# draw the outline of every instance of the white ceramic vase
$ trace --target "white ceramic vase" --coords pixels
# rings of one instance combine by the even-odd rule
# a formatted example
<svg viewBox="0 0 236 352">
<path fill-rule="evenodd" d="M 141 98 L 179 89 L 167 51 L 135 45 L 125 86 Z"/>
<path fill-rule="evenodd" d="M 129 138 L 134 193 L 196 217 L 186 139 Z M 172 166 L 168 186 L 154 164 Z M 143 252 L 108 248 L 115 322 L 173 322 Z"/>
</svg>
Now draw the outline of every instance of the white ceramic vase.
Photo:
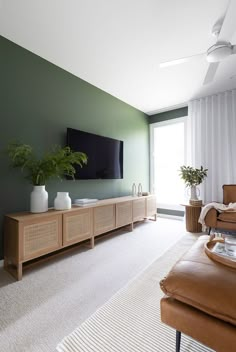
<svg viewBox="0 0 236 352">
<path fill-rule="evenodd" d="M 71 199 L 68 192 L 57 192 L 57 196 L 54 201 L 54 209 L 57 210 L 66 210 L 71 208 Z"/>
<path fill-rule="evenodd" d="M 199 189 L 195 186 L 191 186 L 190 189 L 190 200 L 198 200 L 198 197 L 200 193 Z"/>
<path fill-rule="evenodd" d="M 34 186 L 30 196 L 30 212 L 35 213 L 47 212 L 48 210 L 48 193 L 45 189 L 45 185 L 41 186 Z"/>
</svg>

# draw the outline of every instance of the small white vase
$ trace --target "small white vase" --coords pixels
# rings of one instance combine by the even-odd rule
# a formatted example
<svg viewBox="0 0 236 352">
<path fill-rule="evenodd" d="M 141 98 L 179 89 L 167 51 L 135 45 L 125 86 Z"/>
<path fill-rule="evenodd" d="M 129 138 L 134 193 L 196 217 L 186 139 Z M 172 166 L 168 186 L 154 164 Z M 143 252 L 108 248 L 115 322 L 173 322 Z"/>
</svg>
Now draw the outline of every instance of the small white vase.
<svg viewBox="0 0 236 352">
<path fill-rule="evenodd" d="M 200 193 L 199 189 L 195 186 L 191 186 L 190 189 L 190 200 L 198 200 L 198 197 Z"/>
<path fill-rule="evenodd" d="M 45 185 L 41 186 L 34 186 L 30 196 L 30 212 L 35 213 L 47 212 L 48 210 L 48 193 L 45 189 Z"/>
<path fill-rule="evenodd" d="M 71 199 L 68 192 L 57 192 L 57 196 L 54 201 L 54 209 L 57 210 L 66 210 L 71 208 Z"/>
</svg>

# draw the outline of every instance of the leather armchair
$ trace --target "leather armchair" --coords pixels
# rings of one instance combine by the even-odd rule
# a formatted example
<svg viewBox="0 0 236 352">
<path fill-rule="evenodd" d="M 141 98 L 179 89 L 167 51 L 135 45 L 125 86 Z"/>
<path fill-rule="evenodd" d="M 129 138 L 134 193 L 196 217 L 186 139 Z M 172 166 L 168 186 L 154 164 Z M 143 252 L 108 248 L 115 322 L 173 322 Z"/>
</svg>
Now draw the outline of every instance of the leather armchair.
<svg viewBox="0 0 236 352">
<path fill-rule="evenodd" d="M 210 209 L 207 214 L 205 218 L 205 223 L 209 230 L 208 234 L 210 234 L 211 229 L 216 229 L 232 231 L 236 231 L 236 212 L 226 212 L 220 213 L 215 209 Z M 236 201 L 236 185 L 224 185 L 222 186 L 223 190 L 223 204 L 227 205 L 230 203 L 235 203 Z"/>
<path fill-rule="evenodd" d="M 213 261 L 205 254 L 204 245 L 210 238 L 206 235 L 200 237 L 193 246 L 174 266 L 168 274 L 160 283 L 161 288 L 165 294 L 161 301 L 161 318 L 162 322 L 170 326 L 176 330 L 176 352 L 180 352 L 180 344 L 181 332 L 200 342 L 218 352 L 236 352 L 236 301 L 235 297 L 236 287 L 236 269 L 228 267 Z"/>
</svg>

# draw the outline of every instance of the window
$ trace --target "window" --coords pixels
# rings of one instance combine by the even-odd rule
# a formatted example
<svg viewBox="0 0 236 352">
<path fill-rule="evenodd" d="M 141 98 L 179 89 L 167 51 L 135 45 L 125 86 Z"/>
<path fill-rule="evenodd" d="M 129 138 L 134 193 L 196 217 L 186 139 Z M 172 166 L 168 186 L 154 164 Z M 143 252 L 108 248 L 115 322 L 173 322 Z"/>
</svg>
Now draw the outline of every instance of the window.
<svg viewBox="0 0 236 352">
<path fill-rule="evenodd" d="M 185 187 L 183 182 L 180 178 L 179 173 L 180 166 L 185 164 L 185 130 L 186 118 L 179 118 L 157 123 L 151 125 L 151 189 L 152 193 L 156 194 L 157 200 L 157 208 L 173 210 L 183 210 L 179 203 L 183 202 L 185 191 Z"/>
</svg>

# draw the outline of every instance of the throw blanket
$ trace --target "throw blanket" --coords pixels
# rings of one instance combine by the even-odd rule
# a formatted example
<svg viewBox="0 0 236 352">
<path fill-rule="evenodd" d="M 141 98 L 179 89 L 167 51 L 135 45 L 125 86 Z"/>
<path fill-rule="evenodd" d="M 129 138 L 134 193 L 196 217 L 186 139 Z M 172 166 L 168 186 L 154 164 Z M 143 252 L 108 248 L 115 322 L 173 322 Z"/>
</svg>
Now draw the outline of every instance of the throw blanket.
<svg viewBox="0 0 236 352">
<path fill-rule="evenodd" d="M 210 209 L 215 208 L 217 211 L 222 212 L 227 211 L 231 211 L 235 212 L 236 210 L 236 203 L 230 203 L 227 205 L 215 202 L 213 202 L 206 205 L 202 208 L 198 222 L 205 226 L 205 222 L 204 220 L 207 213 Z"/>
</svg>

